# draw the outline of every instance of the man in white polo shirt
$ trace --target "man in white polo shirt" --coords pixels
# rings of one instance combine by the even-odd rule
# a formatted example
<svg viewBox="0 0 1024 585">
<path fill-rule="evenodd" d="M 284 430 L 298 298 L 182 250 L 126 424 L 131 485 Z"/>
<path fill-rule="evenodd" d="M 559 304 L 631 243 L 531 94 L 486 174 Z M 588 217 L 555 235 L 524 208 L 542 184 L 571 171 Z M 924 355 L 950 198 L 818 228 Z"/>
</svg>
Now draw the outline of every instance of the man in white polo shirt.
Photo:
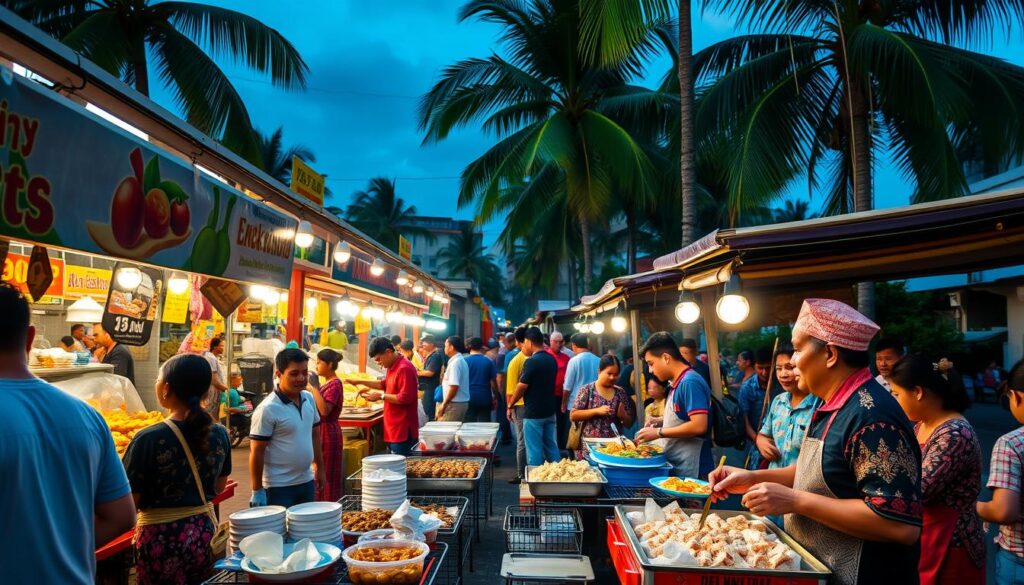
<svg viewBox="0 0 1024 585">
<path fill-rule="evenodd" d="M 468 410 L 470 395 L 470 379 L 468 365 L 465 360 L 465 345 L 461 337 L 451 336 L 445 340 L 445 352 L 449 359 L 442 381 L 443 395 L 442 403 L 437 406 L 436 418 L 440 421 L 455 421 L 462 422 L 465 418 Z"/>
<path fill-rule="evenodd" d="M 276 355 L 276 375 L 279 379 L 278 387 L 257 406 L 253 414 L 249 438 L 251 447 L 249 464 L 252 490 L 250 506 L 279 505 L 284 507 L 314 501 L 316 488 L 323 484 L 325 477 L 319 431 L 320 418 L 313 396 L 305 390 L 308 380 L 308 355 L 300 349 L 285 349 Z"/>
</svg>

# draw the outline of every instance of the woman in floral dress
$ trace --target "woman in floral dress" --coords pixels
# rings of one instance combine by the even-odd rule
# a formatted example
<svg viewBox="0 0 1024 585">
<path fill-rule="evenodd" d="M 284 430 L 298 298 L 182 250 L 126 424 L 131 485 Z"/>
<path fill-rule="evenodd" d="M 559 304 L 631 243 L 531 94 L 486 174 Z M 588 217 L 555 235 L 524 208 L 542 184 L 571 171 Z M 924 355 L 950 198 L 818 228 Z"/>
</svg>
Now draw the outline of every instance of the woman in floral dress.
<svg viewBox="0 0 1024 585">
<path fill-rule="evenodd" d="M 159 404 L 170 412 L 169 418 L 139 431 L 128 446 L 123 461 L 139 515 L 134 542 L 136 558 L 136 577 L 139 585 L 199 583 L 209 575 L 214 560 L 210 545 L 215 529 L 211 499 L 223 490 L 231 470 L 230 441 L 225 427 L 215 424 L 200 402 L 208 393 L 212 377 L 210 364 L 202 356 L 186 354 L 170 358 L 161 369 L 156 384 L 156 393 Z M 198 485 L 182 439 L 195 463 L 202 485 Z"/>
<path fill-rule="evenodd" d="M 971 425 L 961 414 L 970 404 L 964 387 L 950 385 L 936 369 L 931 360 L 919 355 L 911 355 L 897 363 L 891 374 L 892 393 L 911 420 L 916 422 L 915 430 L 922 453 L 922 468 L 921 483 L 924 511 L 919 567 L 921 585 L 949 584 L 980 585 L 985 582 L 985 554 L 984 535 L 975 505 L 980 490 L 981 458 L 979 441 Z"/>
<path fill-rule="evenodd" d="M 616 423 L 621 431 L 632 425 L 636 417 L 635 405 L 623 389 L 616 384 L 619 375 L 620 365 L 618 359 L 612 355 L 605 355 L 600 358 L 598 380 L 582 387 L 578 392 L 570 416 L 571 422 L 583 424 L 582 438 L 609 438 L 617 436 L 611 425 Z M 584 459 L 587 451 L 582 448 L 576 451 L 576 459 Z"/>
<path fill-rule="evenodd" d="M 320 379 L 320 388 L 311 388 L 321 419 L 320 432 L 326 480 L 317 492 L 316 499 L 320 501 L 339 501 L 344 494 L 344 479 L 343 442 L 338 420 L 343 406 L 343 383 L 337 378 L 336 370 L 343 356 L 331 349 L 323 349 L 317 355 L 316 372 Z"/>
</svg>

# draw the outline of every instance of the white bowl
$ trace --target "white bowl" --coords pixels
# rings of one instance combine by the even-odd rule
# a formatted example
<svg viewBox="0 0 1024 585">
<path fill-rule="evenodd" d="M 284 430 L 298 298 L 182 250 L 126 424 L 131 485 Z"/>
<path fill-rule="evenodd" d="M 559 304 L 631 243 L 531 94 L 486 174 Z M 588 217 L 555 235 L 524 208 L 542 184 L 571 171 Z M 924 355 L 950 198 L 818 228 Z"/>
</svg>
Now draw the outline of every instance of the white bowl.
<svg viewBox="0 0 1024 585">
<path fill-rule="evenodd" d="M 340 527 L 341 523 L 341 518 L 329 518 L 329 519 L 318 521 L 289 521 L 288 526 L 288 531 L 297 530 L 303 531 L 314 530 L 319 530 L 334 527 Z"/>
<path fill-rule="evenodd" d="M 286 516 L 286 509 L 281 506 L 265 506 L 261 507 L 248 508 L 238 511 L 229 516 L 229 520 L 232 525 L 239 526 L 257 526 L 272 522 L 273 520 L 282 519 Z"/>
<path fill-rule="evenodd" d="M 341 517 L 342 507 L 340 503 L 334 502 L 310 502 L 289 507 L 287 511 L 287 517 L 289 521 L 302 520 L 314 521 Z"/>
<path fill-rule="evenodd" d="M 341 539 L 341 531 L 339 530 L 332 532 L 312 532 L 308 533 L 302 532 L 295 533 L 289 532 L 288 537 L 296 540 L 300 540 L 304 538 L 308 538 L 315 542 L 332 542 Z"/>
<path fill-rule="evenodd" d="M 229 531 L 231 534 L 246 535 L 267 531 L 272 532 L 283 533 L 286 527 L 285 522 L 278 522 L 273 524 L 269 524 L 257 527 L 238 527 L 233 525 L 229 525 Z"/>
</svg>

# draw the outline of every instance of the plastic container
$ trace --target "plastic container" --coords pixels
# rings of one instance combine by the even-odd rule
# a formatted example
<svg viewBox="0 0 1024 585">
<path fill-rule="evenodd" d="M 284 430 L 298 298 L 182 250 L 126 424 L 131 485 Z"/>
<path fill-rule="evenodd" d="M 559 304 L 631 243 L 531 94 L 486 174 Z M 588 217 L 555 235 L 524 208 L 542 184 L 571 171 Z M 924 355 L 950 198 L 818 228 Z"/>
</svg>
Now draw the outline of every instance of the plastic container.
<svg viewBox="0 0 1024 585">
<path fill-rule="evenodd" d="M 441 451 L 450 449 L 455 444 L 456 430 L 436 429 L 424 427 L 419 432 L 421 448 L 426 451 Z"/>
<path fill-rule="evenodd" d="M 389 528 L 379 529 L 367 532 L 358 538 L 358 543 L 385 540 L 392 540 L 402 538 L 393 529 Z M 435 529 L 424 533 L 424 542 L 431 544 L 436 541 L 438 530 Z"/>
<path fill-rule="evenodd" d="M 348 567 L 349 579 L 354 585 L 377 585 L 381 583 L 387 583 L 391 585 L 414 585 L 420 583 L 424 567 L 424 562 L 430 550 L 429 546 L 425 543 L 407 540 L 378 540 L 358 543 L 345 549 L 342 553 L 342 557 Z M 407 560 L 387 562 L 370 562 L 353 559 L 351 555 L 357 551 L 370 548 L 417 548 L 421 553 L 417 556 Z"/>
<path fill-rule="evenodd" d="M 497 430 L 466 430 L 464 429 L 457 432 L 455 436 L 461 450 L 476 451 L 489 451 L 493 448 L 497 435 Z"/>
<path fill-rule="evenodd" d="M 671 474 L 672 467 L 668 464 L 658 467 L 635 468 L 598 464 L 598 467 L 607 480 L 609 486 L 614 486 L 631 487 L 640 488 L 649 486 L 649 479 L 656 477 L 667 476 Z"/>
</svg>

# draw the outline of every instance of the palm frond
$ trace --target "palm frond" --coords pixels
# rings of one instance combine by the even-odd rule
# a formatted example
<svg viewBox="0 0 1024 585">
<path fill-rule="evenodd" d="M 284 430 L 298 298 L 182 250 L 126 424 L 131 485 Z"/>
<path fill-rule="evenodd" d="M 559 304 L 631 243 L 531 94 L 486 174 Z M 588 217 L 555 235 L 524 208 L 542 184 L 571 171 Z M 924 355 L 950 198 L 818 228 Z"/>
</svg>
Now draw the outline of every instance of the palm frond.
<svg viewBox="0 0 1024 585">
<path fill-rule="evenodd" d="M 580 3 L 580 54 L 588 62 L 604 66 L 626 59 L 633 55 L 635 47 L 647 37 L 651 24 L 670 19 L 674 4 L 668 0 L 590 0 Z"/>
</svg>

